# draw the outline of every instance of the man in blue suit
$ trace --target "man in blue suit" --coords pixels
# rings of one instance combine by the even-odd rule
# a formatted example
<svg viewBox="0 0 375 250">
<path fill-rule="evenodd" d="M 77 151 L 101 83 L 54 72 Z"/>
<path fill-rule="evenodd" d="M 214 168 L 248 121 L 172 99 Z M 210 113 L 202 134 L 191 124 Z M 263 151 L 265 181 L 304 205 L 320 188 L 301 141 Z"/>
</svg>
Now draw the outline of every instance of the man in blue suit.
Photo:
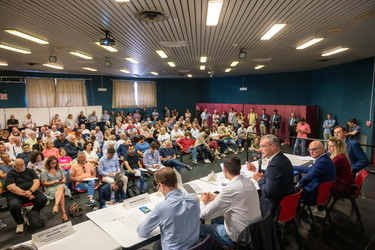
<svg viewBox="0 0 375 250">
<path fill-rule="evenodd" d="M 103 208 L 109 205 L 115 205 L 119 203 L 121 203 L 127 198 L 125 193 L 123 189 L 124 185 L 124 183 L 121 179 L 117 179 L 115 182 L 109 183 L 103 186 L 100 190 L 99 196 L 100 208 Z"/>
<path fill-rule="evenodd" d="M 294 170 L 304 173 L 308 173 L 297 183 L 297 187 L 303 188 L 301 200 L 304 204 L 311 206 L 315 205 L 318 193 L 318 188 L 321 183 L 327 182 L 334 181 L 336 177 L 336 170 L 334 165 L 331 159 L 325 153 L 324 147 L 322 142 L 318 141 L 314 141 L 310 143 L 308 151 L 310 152 L 311 157 L 315 159 L 314 164 L 310 167 L 293 166 Z M 323 207 L 318 207 L 318 210 L 314 210 L 313 214 L 321 217 L 325 216 L 325 212 Z"/>
<path fill-rule="evenodd" d="M 257 181 L 261 191 L 260 204 L 261 211 L 263 216 L 270 210 L 273 217 L 277 219 L 277 209 L 282 198 L 295 192 L 293 174 L 293 168 L 290 161 L 281 151 L 279 141 L 275 135 L 266 135 L 261 138 L 260 146 L 263 158 L 267 157 L 269 161 L 266 171 L 263 173 L 255 172 L 252 178 Z M 248 171 L 256 171 L 255 166 L 251 163 L 247 163 Z"/>
<path fill-rule="evenodd" d="M 336 126 L 334 129 L 334 134 L 335 136 L 340 138 L 344 141 L 345 141 L 347 147 L 347 151 L 351 165 L 352 171 L 354 174 L 358 172 L 369 164 L 369 161 L 363 150 L 357 141 L 348 139 L 347 137 L 347 133 L 346 129 L 342 126 Z"/>
</svg>

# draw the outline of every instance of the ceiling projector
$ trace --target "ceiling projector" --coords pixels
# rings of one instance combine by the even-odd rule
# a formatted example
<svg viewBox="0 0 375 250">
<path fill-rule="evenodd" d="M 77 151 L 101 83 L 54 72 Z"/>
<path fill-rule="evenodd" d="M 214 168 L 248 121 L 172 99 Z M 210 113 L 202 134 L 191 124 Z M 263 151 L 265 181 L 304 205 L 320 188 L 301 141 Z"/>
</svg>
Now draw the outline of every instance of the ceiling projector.
<svg viewBox="0 0 375 250">
<path fill-rule="evenodd" d="M 100 41 L 100 45 L 108 46 L 112 46 L 115 45 L 115 40 L 113 38 L 107 37 L 105 38 L 101 38 Z"/>
</svg>

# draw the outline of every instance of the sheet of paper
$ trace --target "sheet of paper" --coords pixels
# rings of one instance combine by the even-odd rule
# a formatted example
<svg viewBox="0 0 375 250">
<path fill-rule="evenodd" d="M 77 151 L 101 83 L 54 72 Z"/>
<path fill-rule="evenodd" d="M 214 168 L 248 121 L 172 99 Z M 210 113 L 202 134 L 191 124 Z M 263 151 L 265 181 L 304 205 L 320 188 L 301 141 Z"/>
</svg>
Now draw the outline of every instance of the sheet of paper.
<svg viewBox="0 0 375 250">
<path fill-rule="evenodd" d="M 84 181 L 89 181 L 95 180 L 99 179 L 95 177 L 91 177 L 89 178 L 85 178 Z"/>
<path fill-rule="evenodd" d="M 132 230 L 133 230 L 138 227 L 138 226 L 142 221 L 143 220 L 139 219 L 140 216 L 136 214 L 129 214 L 125 216 L 124 216 L 119 219 L 120 222 Z"/>
<path fill-rule="evenodd" d="M 148 169 L 139 168 L 140 171 L 144 172 L 148 172 Z"/>
<path fill-rule="evenodd" d="M 296 158 L 303 161 L 314 161 L 315 159 L 309 156 L 300 156 Z"/>
<path fill-rule="evenodd" d="M 135 170 L 136 172 L 134 175 L 134 176 L 139 177 L 141 176 L 141 171 L 139 170 Z"/>
<path fill-rule="evenodd" d="M 100 223 L 105 224 L 118 219 L 121 218 L 121 214 L 119 214 L 112 210 L 100 209 L 102 210 L 97 211 L 94 213 L 92 213 L 92 217 L 95 219 L 97 219 Z"/>
<path fill-rule="evenodd" d="M 160 169 L 156 168 L 148 167 L 150 168 L 146 168 L 150 171 L 155 172 L 159 170 Z"/>
</svg>

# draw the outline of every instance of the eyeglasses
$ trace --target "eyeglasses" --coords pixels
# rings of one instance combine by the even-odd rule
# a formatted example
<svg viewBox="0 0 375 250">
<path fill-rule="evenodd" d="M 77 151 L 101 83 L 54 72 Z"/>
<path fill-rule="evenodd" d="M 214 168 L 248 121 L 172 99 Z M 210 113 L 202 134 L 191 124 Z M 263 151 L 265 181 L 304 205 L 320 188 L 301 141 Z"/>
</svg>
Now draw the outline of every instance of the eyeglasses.
<svg viewBox="0 0 375 250">
<path fill-rule="evenodd" d="M 85 174 L 86 172 L 86 170 L 84 164 L 82 167 Z"/>
<path fill-rule="evenodd" d="M 56 165 L 58 163 L 56 161 L 52 161 L 51 163 L 50 161 L 50 165 Z"/>
<path fill-rule="evenodd" d="M 315 151 L 321 148 L 322 147 L 317 147 L 319 148 L 309 148 L 308 151 L 310 152 Z"/>
</svg>

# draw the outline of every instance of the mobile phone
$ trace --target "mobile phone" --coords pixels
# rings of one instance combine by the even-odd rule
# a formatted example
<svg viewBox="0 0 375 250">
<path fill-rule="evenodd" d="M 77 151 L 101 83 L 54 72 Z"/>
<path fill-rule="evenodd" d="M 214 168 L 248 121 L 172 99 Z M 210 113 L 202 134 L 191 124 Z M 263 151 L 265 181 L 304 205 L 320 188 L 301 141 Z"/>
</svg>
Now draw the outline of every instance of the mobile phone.
<svg viewBox="0 0 375 250">
<path fill-rule="evenodd" d="M 142 212 L 146 214 L 150 212 L 151 211 L 148 207 L 144 206 L 139 208 Z"/>
</svg>

